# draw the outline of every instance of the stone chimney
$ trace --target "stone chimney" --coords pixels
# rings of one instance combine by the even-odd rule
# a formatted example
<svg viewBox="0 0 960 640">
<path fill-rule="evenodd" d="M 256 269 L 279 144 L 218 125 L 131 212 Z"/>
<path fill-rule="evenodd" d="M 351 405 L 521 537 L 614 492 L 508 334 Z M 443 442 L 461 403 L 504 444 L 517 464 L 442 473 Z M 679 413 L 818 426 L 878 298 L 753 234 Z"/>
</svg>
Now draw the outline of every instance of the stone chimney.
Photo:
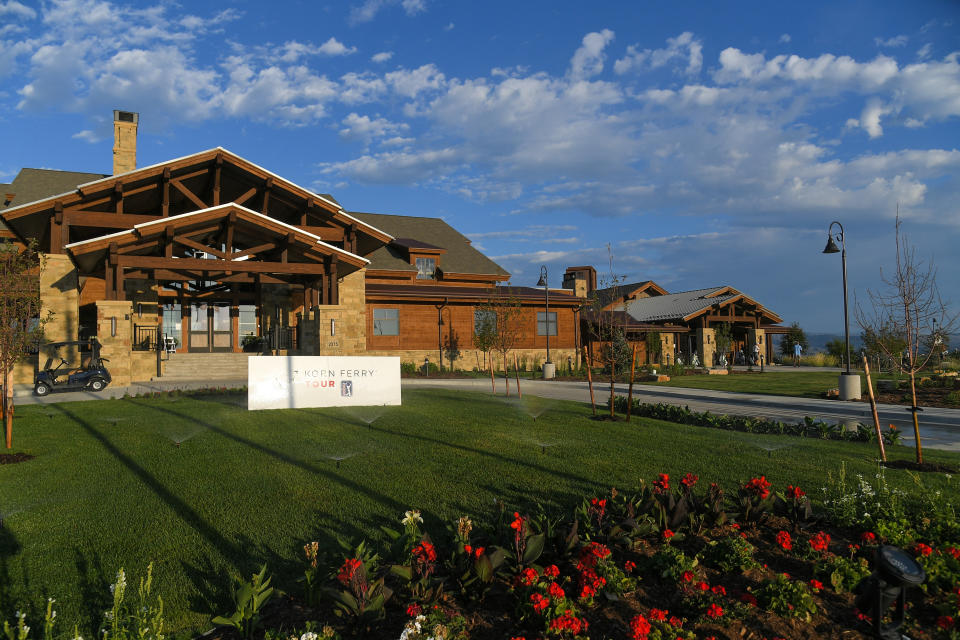
<svg viewBox="0 0 960 640">
<path fill-rule="evenodd" d="M 136 142 L 139 113 L 114 110 L 114 136 L 113 159 L 113 174 L 116 175 L 136 170 Z"/>
<path fill-rule="evenodd" d="M 562 288 L 573 290 L 576 296 L 586 298 L 597 288 L 597 279 L 596 270 L 591 266 L 579 266 L 567 268 L 563 278 Z"/>
</svg>

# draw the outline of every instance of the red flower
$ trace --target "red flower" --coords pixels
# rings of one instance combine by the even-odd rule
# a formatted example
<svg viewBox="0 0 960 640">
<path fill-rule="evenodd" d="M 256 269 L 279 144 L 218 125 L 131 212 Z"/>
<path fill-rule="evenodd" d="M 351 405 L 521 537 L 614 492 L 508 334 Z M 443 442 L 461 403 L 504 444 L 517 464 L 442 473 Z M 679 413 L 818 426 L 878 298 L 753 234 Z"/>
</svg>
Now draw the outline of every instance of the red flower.
<svg viewBox="0 0 960 640">
<path fill-rule="evenodd" d="M 952 547 L 947 547 L 944 551 L 955 559 L 960 560 L 960 549 L 950 546 Z"/>
<path fill-rule="evenodd" d="M 595 510 L 599 512 L 602 517 L 607 503 L 607 499 L 602 499 L 592 498 L 591 501 L 591 505 Z"/>
<path fill-rule="evenodd" d="M 630 560 L 626 560 L 624 564 L 624 571 L 627 573 L 632 573 L 636 567 L 636 563 Z"/>
<path fill-rule="evenodd" d="M 821 531 L 812 537 L 809 542 L 810 546 L 816 551 L 827 552 L 830 541 L 830 535 Z"/>
<path fill-rule="evenodd" d="M 669 529 L 665 529 L 662 533 L 663 537 L 665 540 L 669 540 L 671 538 L 675 535 L 673 531 Z"/>
<path fill-rule="evenodd" d="M 408 606 L 406 610 L 407 616 L 411 617 L 415 617 L 421 614 L 422 610 L 421 606 L 417 603 L 413 603 Z"/>
<path fill-rule="evenodd" d="M 484 552 L 485 548 L 483 547 L 478 547 L 474 549 L 474 554 L 476 558 L 478 558 L 482 556 Z"/>
<path fill-rule="evenodd" d="M 718 605 L 714 603 L 709 606 L 706 612 L 707 616 L 714 619 L 717 619 L 723 616 L 723 609 Z"/>
<path fill-rule="evenodd" d="M 574 635 L 578 635 L 587 629 L 588 624 L 585 620 L 577 618 L 568 610 L 560 616 L 554 619 L 550 623 L 550 629 L 557 631 L 571 631 Z"/>
<path fill-rule="evenodd" d="M 589 600 L 594 597 L 596 593 L 596 589 L 590 584 L 584 584 L 581 590 L 579 598 L 583 600 Z"/>
<path fill-rule="evenodd" d="M 530 597 L 530 601 L 532 602 L 534 610 L 539 614 L 549 606 L 549 599 L 539 593 L 533 593 Z"/>
<path fill-rule="evenodd" d="M 525 586 L 532 586 L 537 582 L 539 575 L 535 569 L 531 568 L 525 568 L 518 577 L 518 581 Z"/>
<path fill-rule="evenodd" d="M 754 494 L 762 499 L 766 499 L 770 493 L 769 489 L 771 485 L 765 478 L 765 476 L 761 476 L 760 478 L 753 478 L 743 487 L 749 492 Z"/>
<path fill-rule="evenodd" d="M 356 572 L 363 566 L 363 562 L 359 559 L 351 558 L 350 559 L 346 559 L 339 572 L 337 578 L 337 580 L 346 586 L 349 586 Z"/>
<path fill-rule="evenodd" d="M 660 621 L 665 621 L 668 615 L 668 611 L 654 608 L 650 610 L 649 615 L 649 620 Z"/>
<path fill-rule="evenodd" d="M 511 528 L 515 530 L 519 534 L 523 527 L 524 522 L 524 518 L 522 518 L 518 512 L 514 512 L 514 521 L 510 525 Z"/>
<path fill-rule="evenodd" d="M 824 588 L 823 583 L 815 579 L 811 579 L 809 582 L 809 585 L 813 590 L 818 591 L 822 590 Z"/>
<path fill-rule="evenodd" d="M 938 617 L 936 623 L 939 628 L 946 630 L 950 629 L 954 624 L 954 617 L 947 615 L 942 616 Z"/>
<path fill-rule="evenodd" d="M 789 484 L 786 493 L 787 497 L 794 500 L 798 500 L 806 495 L 805 491 L 799 488 Z"/>
<path fill-rule="evenodd" d="M 645 617 L 641 615 L 637 615 L 630 621 L 631 637 L 634 640 L 646 640 L 651 630 L 651 625 Z"/>
<path fill-rule="evenodd" d="M 867 545 L 871 545 L 876 544 L 877 540 L 877 536 L 873 533 L 868 531 L 863 533 L 860 538 L 862 544 Z"/>
<path fill-rule="evenodd" d="M 561 599 L 565 598 L 565 592 L 557 583 L 550 583 L 547 591 L 549 596 L 556 599 Z"/>
<path fill-rule="evenodd" d="M 776 541 L 779 546 L 783 549 L 787 551 L 792 550 L 792 539 L 790 534 L 786 531 L 779 531 L 776 535 Z"/>
<path fill-rule="evenodd" d="M 669 475 L 661 473 L 658 477 L 658 479 L 653 482 L 654 488 L 655 493 L 663 493 L 669 490 Z"/>
<path fill-rule="evenodd" d="M 693 580 L 695 576 L 693 572 L 689 571 L 685 571 L 682 575 L 682 581 L 685 582 L 690 582 Z"/>
<path fill-rule="evenodd" d="M 555 578 L 559 576 L 559 568 L 555 565 L 550 565 L 544 569 L 544 575 L 551 578 Z"/>
<path fill-rule="evenodd" d="M 745 603 L 755 606 L 758 606 L 758 602 L 755 596 L 749 593 L 745 593 L 741 595 L 740 600 Z"/>
<path fill-rule="evenodd" d="M 467 555 L 471 555 L 473 554 L 473 550 L 471 545 L 467 544 L 465 545 L 464 546 L 464 550 Z"/>
<path fill-rule="evenodd" d="M 437 557 L 435 548 L 429 541 L 422 541 L 421 543 L 413 548 L 411 552 L 412 555 L 417 562 L 424 563 L 432 563 L 436 561 Z"/>
<path fill-rule="evenodd" d="M 698 476 L 691 473 L 687 473 L 680 481 L 687 489 L 691 489 L 698 481 Z"/>
<path fill-rule="evenodd" d="M 917 543 L 914 549 L 915 554 L 918 554 L 926 557 L 932 554 L 933 550 L 930 546 L 923 543 Z"/>
<path fill-rule="evenodd" d="M 671 616 L 668 622 L 672 626 L 676 628 L 681 628 L 683 624 L 683 620 L 675 616 Z"/>
<path fill-rule="evenodd" d="M 709 585 L 705 582 L 701 580 L 696 586 L 698 590 L 706 592 L 710 589 Z"/>
<path fill-rule="evenodd" d="M 726 592 L 725 588 L 721 585 L 715 585 L 715 586 L 711 588 L 711 590 L 714 594 L 719 595 L 725 596 Z"/>
</svg>

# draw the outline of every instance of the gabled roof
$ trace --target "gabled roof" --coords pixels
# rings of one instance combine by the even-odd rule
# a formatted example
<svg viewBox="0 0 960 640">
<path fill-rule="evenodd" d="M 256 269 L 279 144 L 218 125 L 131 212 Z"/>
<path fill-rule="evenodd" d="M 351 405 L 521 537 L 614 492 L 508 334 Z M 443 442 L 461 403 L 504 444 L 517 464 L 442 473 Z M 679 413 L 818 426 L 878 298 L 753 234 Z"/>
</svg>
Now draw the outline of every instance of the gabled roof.
<svg viewBox="0 0 960 640">
<path fill-rule="evenodd" d="M 490 275 L 504 280 L 509 278 L 509 273 L 472 246 L 469 240 L 441 219 L 437 218 L 352 212 L 352 215 L 387 232 L 396 238 L 429 238 L 431 244 L 446 250 L 439 262 L 439 268 L 446 273 Z M 382 247 L 367 255 L 371 262 L 368 268 L 372 270 L 384 270 L 405 272 L 416 271 L 416 267 L 411 266 L 398 249 L 391 247 Z"/>
<path fill-rule="evenodd" d="M 663 295 L 668 293 L 667 290 L 661 287 L 651 280 L 594 290 L 594 295 L 600 308 L 605 308 L 609 305 L 615 303 L 620 303 L 625 298 L 629 298 L 644 292 L 648 292 L 652 295 Z"/>
<path fill-rule="evenodd" d="M 73 189 L 81 183 L 105 177 L 105 174 L 62 171 L 44 169 L 22 168 L 11 184 L 0 184 L 0 213 L 8 209 L 39 200 Z M 7 194 L 15 195 L 9 202 L 5 204 Z M 0 221 L 0 230 L 8 229 L 7 225 Z"/>
<path fill-rule="evenodd" d="M 291 238 L 306 250 L 305 259 L 316 261 L 326 255 L 336 256 L 347 268 L 337 273 L 342 276 L 368 264 L 368 260 L 322 241 L 319 237 L 260 213 L 239 205 L 230 203 L 219 206 L 138 224 L 133 229 L 125 230 L 70 244 L 65 247 L 83 272 L 91 272 L 101 262 L 114 243 L 121 252 L 129 249 L 131 255 L 148 255 L 155 252 L 160 245 L 150 242 L 168 229 L 174 234 L 188 233 L 199 228 L 210 229 L 211 222 L 220 222 L 229 217 L 247 228 L 244 240 L 237 243 L 254 246 L 273 238 Z M 228 262 L 239 263 L 244 258 L 235 258 Z M 238 233 L 234 238 L 240 240 L 242 234 Z"/>
<path fill-rule="evenodd" d="M 617 308 L 624 310 L 638 322 L 649 322 L 666 321 L 685 322 L 712 308 L 722 306 L 744 300 L 749 304 L 757 307 L 759 311 L 775 322 L 780 322 L 781 318 L 744 294 L 728 286 L 721 286 L 637 299 Z"/>
</svg>

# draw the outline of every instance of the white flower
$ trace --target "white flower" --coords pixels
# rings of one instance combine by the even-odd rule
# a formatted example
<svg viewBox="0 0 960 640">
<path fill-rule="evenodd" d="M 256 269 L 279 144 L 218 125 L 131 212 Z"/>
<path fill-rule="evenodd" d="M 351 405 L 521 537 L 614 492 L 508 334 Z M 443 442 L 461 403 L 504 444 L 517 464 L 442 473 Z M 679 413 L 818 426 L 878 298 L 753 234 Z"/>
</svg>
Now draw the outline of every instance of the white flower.
<svg viewBox="0 0 960 640">
<path fill-rule="evenodd" d="M 405 512 L 405 517 L 401 521 L 401 525 L 408 526 L 415 525 L 417 522 L 424 523 L 419 510 L 409 510 Z"/>
<path fill-rule="evenodd" d="M 300 636 L 300 640 L 317 640 L 318 638 L 318 634 L 309 631 L 307 632 L 306 632 Z"/>
</svg>

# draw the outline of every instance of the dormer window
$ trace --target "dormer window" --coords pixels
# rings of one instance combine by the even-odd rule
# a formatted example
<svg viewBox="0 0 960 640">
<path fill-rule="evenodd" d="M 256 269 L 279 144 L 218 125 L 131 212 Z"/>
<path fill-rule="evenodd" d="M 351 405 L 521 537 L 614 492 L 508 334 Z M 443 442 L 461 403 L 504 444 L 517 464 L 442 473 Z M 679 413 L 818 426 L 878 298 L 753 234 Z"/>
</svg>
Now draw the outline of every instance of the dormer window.
<svg viewBox="0 0 960 640">
<path fill-rule="evenodd" d="M 416 258 L 417 279 L 434 279 L 436 271 L 436 259 L 432 258 L 421 258 Z"/>
</svg>

